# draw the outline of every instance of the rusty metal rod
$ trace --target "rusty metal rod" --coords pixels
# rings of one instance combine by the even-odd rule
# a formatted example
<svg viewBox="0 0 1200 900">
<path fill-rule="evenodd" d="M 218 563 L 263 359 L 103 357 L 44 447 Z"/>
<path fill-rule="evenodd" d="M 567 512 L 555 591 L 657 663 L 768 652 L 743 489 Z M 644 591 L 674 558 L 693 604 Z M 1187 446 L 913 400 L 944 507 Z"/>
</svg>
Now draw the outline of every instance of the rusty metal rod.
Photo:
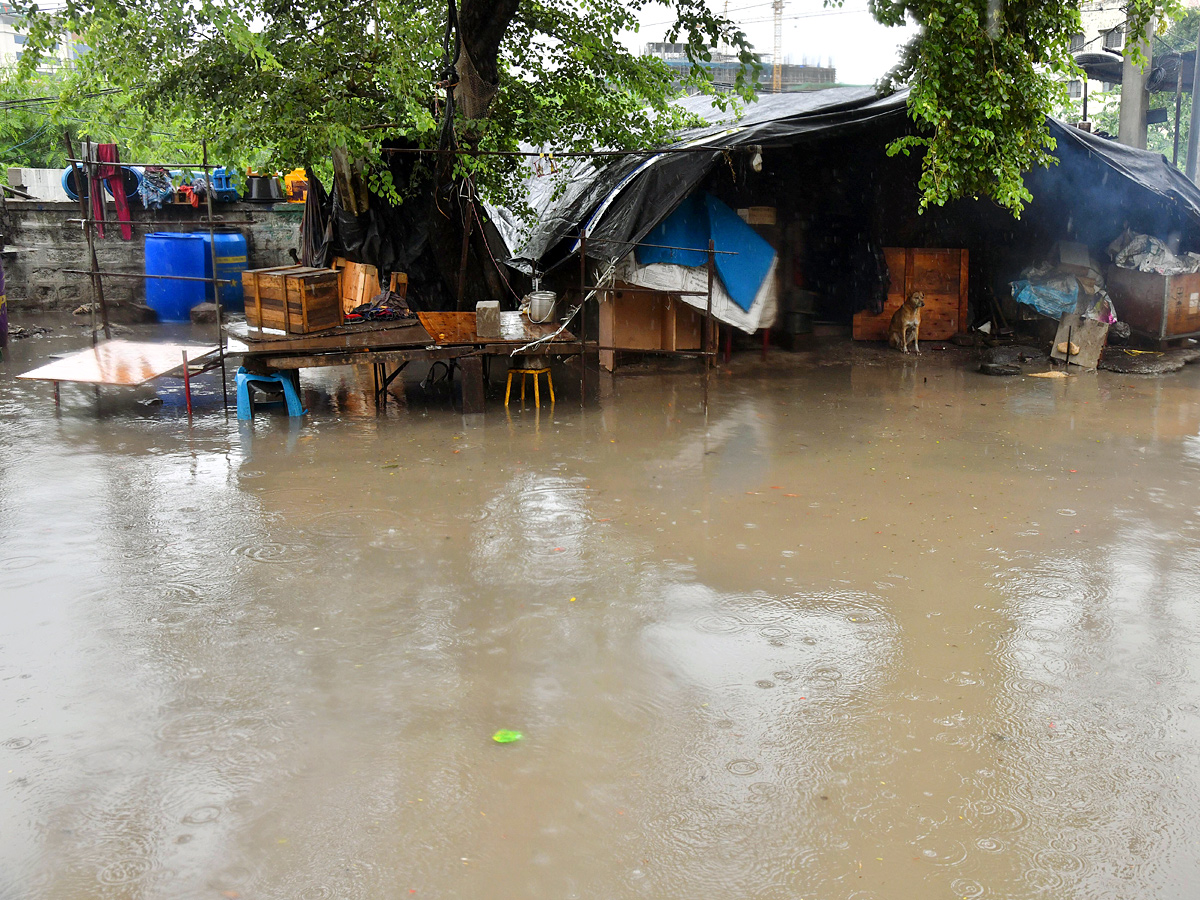
<svg viewBox="0 0 1200 900">
<path fill-rule="evenodd" d="M 711 252 L 716 254 L 731 255 L 739 255 L 739 251 L 723 251 L 712 249 L 681 247 L 676 246 L 646 243 L 634 241 L 621 241 L 610 239 L 604 239 L 590 238 L 592 244 L 614 244 L 626 246 L 649 247 L 654 248 L 676 250 L 700 253 L 704 253 Z"/>
<path fill-rule="evenodd" d="M 710 238 L 706 257 L 707 279 L 707 307 L 703 333 L 705 355 L 704 364 L 704 390 L 703 394 L 704 410 L 707 418 L 709 403 L 709 379 L 712 366 L 712 304 L 715 261 L 714 252 L 714 241 Z"/>
<path fill-rule="evenodd" d="M 66 269 L 61 271 L 70 274 L 94 274 L 109 277 L 123 277 L 130 278 L 176 280 L 223 284 L 239 284 L 236 280 L 183 276 L 153 275 L 141 273 L 124 273 L 100 271 L 93 273 L 89 270 Z"/>
<path fill-rule="evenodd" d="M 224 408 L 228 416 L 229 401 L 227 385 L 226 356 L 226 343 L 222 323 L 222 309 L 218 273 L 218 260 L 215 239 L 212 199 L 213 192 L 211 179 L 206 173 L 205 178 L 209 188 L 205 193 L 210 250 L 213 280 L 213 300 L 215 308 L 215 324 L 218 341 L 221 372 L 221 381 Z M 208 162 L 207 138 L 202 140 L 202 153 L 206 169 Z M 224 279 L 224 283 L 238 283 Z"/>
<path fill-rule="evenodd" d="M 136 166 L 151 168 L 208 169 L 214 169 L 221 167 L 209 164 L 179 163 L 168 163 L 164 162 L 148 163 L 120 161 L 111 165 L 125 168 Z M 85 163 L 89 161 L 81 159 L 69 158 L 65 161 L 72 163 Z"/>
<path fill-rule="evenodd" d="M 192 401 L 190 385 L 190 376 L 187 351 L 183 349 L 182 356 L 183 364 L 182 369 L 185 391 L 186 404 L 188 417 L 190 422 L 192 418 Z"/>
<path fill-rule="evenodd" d="M 672 296 L 690 296 L 703 297 L 707 296 L 707 291 L 688 291 L 666 290 L 637 287 L 616 287 L 595 285 L 597 286 L 584 286 L 585 290 L 607 293 L 620 293 L 624 292 L 637 293 L 666 294 Z"/>
<path fill-rule="evenodd" d="M 583 410 L 585 403 L 586 379 L 586 359 L 585 352 L 586 344 L 585 333 L 587 292 L 586 285 L 586 258 L 587 233 L 585 226 L 580 233 L 580 299 L 579 314 L 580 318 L 579 339 L 580 381 L 580 405 Z"/>
<path fill-rule="evenodd" d="M 90 261 L 90 269 L 84 274 L 88 274 L 92 285 L 93 303 L 90 317 L 92 346 L 97 345 L 95 313 L 98 306 L 101 313 L 105 340 L 111 339 L 106 303 L 101 282 L 92 226 L 88 225 L 85 229 Z M 75 176 L 81 215 L 87 217 L 93 215 L 87 210 L 92 201 L 90 194 L 91 176 L 91 163 L 87 164 L 86 170 L 80 168 L 77 160 L 72 160 L 72 171 Z M 68 156 L 73 157 L 74 151 L 69 131 L 64 134 Z"/>
<path fill-rule="evenodd" d="M 711 351 L 705 351 L 701 349 L 693 350 L 676 350 L 654 349 L 609 346 L 589 344 L 587 349 L 591 350 L 620 352 L 653 355 L 674 355 L 690 357 L 715 357 L 718 353 Z"/>
<path fill-rule="evenodd" d="M 708 153 L 746 150 L 742 147 L 702 145 L 703 146 L 652 149 L 544 152 L 534 151 L 509 151 L 449 148 L 382 148 L 380 152 L 389 153 L 416 154 L 450 154 L 472 156 L 487 156 L 543 158 L 549 161 L 554 159 L 626 156 L 648 156 L 662 154 L 689 153 L 699 152 Z M 401 126 L 385 123 L 365 127 L 360 130 L 380 129 Z"/>
<path fill-rule="evenodd" d="M 138 227 L 156 227 L 167 225 L 194 226 L 200 228 L 205 228 L 210 224 L 205 218 L 195 220 L 168 220 L 139 222 L 135 221 L 120 223 Z M 257 224 L 252 220 L 226 220 L 216 219 L 211 224 L 218 226 L 241 225 L 250 225 Z M 91 219 L 82 219 L 73 218 L 65 220 L 69 224 L 112 224 L 111 222 Z"/>
</svg>

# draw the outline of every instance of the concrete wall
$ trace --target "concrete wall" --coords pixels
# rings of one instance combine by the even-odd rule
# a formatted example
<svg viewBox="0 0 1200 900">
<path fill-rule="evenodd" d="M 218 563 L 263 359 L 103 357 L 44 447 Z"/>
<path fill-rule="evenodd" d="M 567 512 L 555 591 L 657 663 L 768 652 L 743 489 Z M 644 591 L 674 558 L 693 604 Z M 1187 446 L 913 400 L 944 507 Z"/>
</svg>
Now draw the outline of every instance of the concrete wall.
<svg viewBox="0 0 1200 900">
<path fill-rule="evenodd" d="M 67 309 L 92 299 L 89 276 L 68 273 L 62 270 L 90 268 L 86 240 L 81 224 L 67 222 L 81 217 L 78 203 L 7 200 L 12 227 L 3 257 L 8 303 L 14 309 Z M 299 227 L 304 204 L 261 204 L 241 203 L 214 205 L 214 215 L 227 221 L 248 221 L 252 224 L 231 225 L 247 237 L 249 268 L 293 264 L 288 250 L 299 250 Z M 95 241 L 101 271 L 144 273 L 144 235 L 156 231 L 204 231 L 208 229 L 198 224 L 173 224 L 173 220 L 196 223 L 206 212 L 186 205 L 148 211 L 135 204 L 131 206 L 133 222 L 161 223 L 152 227 L 133 227 L 133 241 L 122 241 L 119 226 L 105 226 L 105 239 Z M 104 278 L 105 299 L 114 306 L 144 303 L 144 282 L 139 278 Z"/>
<path fill-rule="evenodd" d="M 70 199 L 61 183 L 63 169 L 59 168 L 33 168 L 12 167 L 8 168 L 8 185 L 43 201 L 66 201 Z"/>
</svg>

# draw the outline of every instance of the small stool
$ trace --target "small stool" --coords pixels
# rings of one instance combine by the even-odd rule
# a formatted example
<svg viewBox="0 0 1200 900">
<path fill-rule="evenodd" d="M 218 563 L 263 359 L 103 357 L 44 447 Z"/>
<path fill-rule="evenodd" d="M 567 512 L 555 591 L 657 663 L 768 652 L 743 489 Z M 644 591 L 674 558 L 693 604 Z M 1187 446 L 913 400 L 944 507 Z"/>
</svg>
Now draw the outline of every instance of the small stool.
<svg viewBox="0 0 1200 900">
<path fill-rule="evenodd" d="M 252 387 L 257 384 L 279 385 L 282 389 L 289 417 L 306 415 L 295 383 L 289 373 L 280 373 L 263 375 L 250 373 L 243 367 L 239 367 L 236 378 L 237 419 L 246 420 L 253 418 Z"/>
<path fill-rule="evenodd" d="M 544 374 L 546 376 L 551 403 L 554 404 L 555 400 L 551 373 L 548 366 L 532 368 L 515 367 L 508 369 L 505 398 L 505 405 L 508 406 L 510 397 L 512 380 L 514 375 L 521 374 L 521 400 L 525 401 L 526 384 L 528 376 L 532 375 L 534 379 L 534 393 L 535 405 L 540 406 L 539 376 Z"/>
</svg>

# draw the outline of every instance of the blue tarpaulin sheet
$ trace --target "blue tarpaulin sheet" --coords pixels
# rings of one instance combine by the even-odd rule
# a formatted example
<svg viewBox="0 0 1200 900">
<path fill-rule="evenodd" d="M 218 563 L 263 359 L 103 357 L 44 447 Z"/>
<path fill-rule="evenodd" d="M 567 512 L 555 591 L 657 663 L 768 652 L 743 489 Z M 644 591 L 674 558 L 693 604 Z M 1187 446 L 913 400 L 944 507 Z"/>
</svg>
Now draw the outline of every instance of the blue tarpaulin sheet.
<svg viewBox="0 0 1200 900">
<path fill-rule="evenodd" d="M 1079 283 L 1073 278 L 1060 284 L 1065 288 L 1069 283 L 1071 290 L 1065 291 L 1046 283 L 1034 283 L 1028 280 L 1019 280 L 1011 283 L 1014 298 L 1020 303 L 1030 306 L 1043 315 L 1058 320 L 1065 314 L 1075 312 L 1079 294 Z"/>
<path fill-rule="evenodd" d="M 697 192 L 684 200 L 676 210 L 649 233 L 642 243 L 656 246 L 637 246 L 636 259 L 642 266 L 661 262 L 698 268 L 706 263 L 708 240 L 712 239 L 716 252 L 715 267 L 728 294 L 742 310 L 749 311 L 774 261 L 775 252 L 771 245 L 749 226 L 729 207 L 711 194 Z"/>
</svg>

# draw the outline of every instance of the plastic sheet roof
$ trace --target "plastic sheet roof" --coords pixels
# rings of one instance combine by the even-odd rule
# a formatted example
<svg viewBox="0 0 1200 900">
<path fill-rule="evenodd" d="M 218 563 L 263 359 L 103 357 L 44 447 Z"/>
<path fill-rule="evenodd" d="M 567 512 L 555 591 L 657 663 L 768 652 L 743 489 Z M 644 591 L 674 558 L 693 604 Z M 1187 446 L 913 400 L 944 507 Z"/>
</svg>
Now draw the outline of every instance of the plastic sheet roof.
<svg viewBox="0 0 1200 900">
<path fill-rule="evenodd" d="M 682 106 L 708 121 L 706 126 L 684 132 L 674 145 L 640 154 L 577 160 L 555 174 L 530 172 L 528 201 L 534 212 L 531 222 L 522 221 L 505 208 L 492 207 L 488 210 L 511 251 L 510 265 L 523 270 L 550 271 L 577 253 L 580 230 L 587 227 L 587 257 L 605 261 L 622 257 L 699 186 L 727 151 L 760 145 L 765 148 L 787 146 L 802 138 L 843 135 L 854 130 L 884 126 L 898 136 L 911 127 L 906 110 L 907 90 L 881 97 L 871 88 L 833 88 L 809 92 L 767 95 L 744 107 L 742 114 L 713 108 L 710 97 L 698 96 L 680 101 Z M 1146 202 L 1160 201 L 1200 230 L 1200 189 L 1158 153 L 1133 149 L 1087 133 L 1052 118 L 1051 133 L 1059 142 L 1058 155 L 1062 163 L 1039 176 L 1052 179 L 1082 152 L 1100 162 L 1109 173 L 1127 181 Z"/>
</svg>

